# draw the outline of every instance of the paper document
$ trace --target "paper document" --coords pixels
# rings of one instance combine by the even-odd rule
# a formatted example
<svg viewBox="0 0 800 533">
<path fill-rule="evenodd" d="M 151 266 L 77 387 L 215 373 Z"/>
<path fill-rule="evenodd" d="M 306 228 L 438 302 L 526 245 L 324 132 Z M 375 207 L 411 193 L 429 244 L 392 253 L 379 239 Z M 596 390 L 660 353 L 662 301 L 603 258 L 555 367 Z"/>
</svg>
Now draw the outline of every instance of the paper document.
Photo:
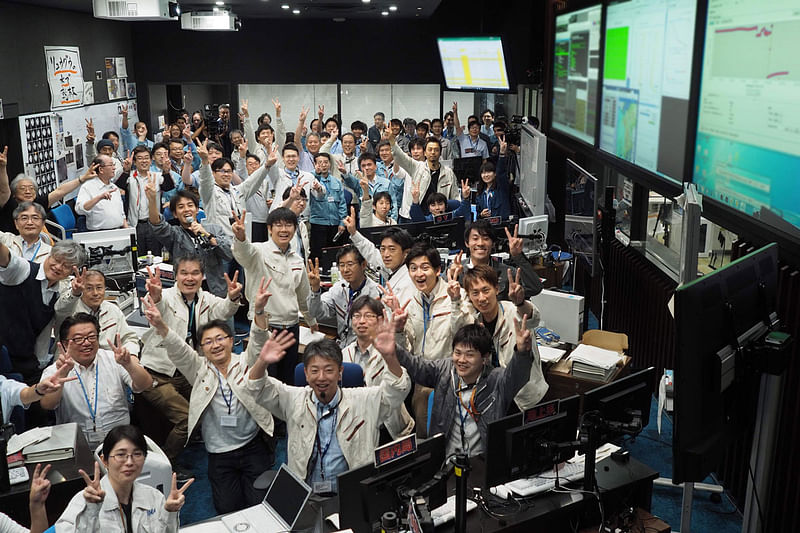
<svg viewBox="0 0 800 533">
<path fill-rule="evenodd" d="M 579 344 L 570 354 L 569 359 L 573 361 L 609 370 L 618 364 L 620 360 L 620 355 L 617 351 L 608 350 L 584 344 Z"/>
<path fill-rule="evenodd" d="M 554 348 L 549 346 L 538 345 L 539 352 L 541 361 L 547 363 L 551 363 L 558 362 L 563 356 L 567 351 L 563 349 Z"/>
<path fill-rule="evenodd" d="M 300 332 L 299 336 L 300 340 L 300 344 L 305 346 L 312 342 L 321 340 L 325 338 L 325 334 L 321 332 L 312 333 L 310 329 L 304 326 L 300 326 Z"/>
<path fill-rule="evenodd" d="M 15 434 L 9 439 L 7 447 L 7 455 L 11 455 L 20 451 L 26 446 L 38 443 L 50 438 L 52 433 L 52 427 L 38 427 L 29 430 L 21 434 Z"/>
</svg>

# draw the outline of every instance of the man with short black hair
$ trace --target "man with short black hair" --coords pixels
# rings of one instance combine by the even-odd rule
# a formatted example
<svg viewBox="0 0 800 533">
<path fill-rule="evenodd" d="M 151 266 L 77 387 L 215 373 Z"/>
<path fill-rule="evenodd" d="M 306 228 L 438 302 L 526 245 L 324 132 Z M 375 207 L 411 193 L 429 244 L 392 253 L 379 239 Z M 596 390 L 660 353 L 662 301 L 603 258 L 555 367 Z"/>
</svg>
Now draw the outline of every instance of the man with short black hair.
<svg viewBox="0 0 800 533">
<path fill-rule="evenodd" d="M 382 133 L 386 126 L 385 121 L 385 114 L 379 111 L 373 115 L 374 125 L 369 128 L 367 132 L 368 140 L 370 144 L 372 153 L 376 153 L 378 144 L 381 140 Z"/>
<path fill-rule="evenodd" d="M 316 158 L 316 171 L 310 192 L 311 253 L 310 258 L 320 258 L 322 248 L 335 245 L 334 239 L 337 234 L 345 230 L 344 220 L 347 215 L 347 205 L 344 192 L 344 185 L 339 179 L 330 174 L 331 162 L 331 154 L 319 153 Z M 343 240 L 342 244 L 347 241 L 346 235 Z"/>
<path fill-rule="evenodd" d="M 379 273 L 379 284 L 383 287 L 389 289 L 383 299 L 389 305 L 388 301 L 391 295 L 402 306 L 413 297 L 416 289 L 410 278 L 406 264 L 406 257 L 414 242 L 407 230 L 397 226 L 389 227 L 380 235 L 380 246 L 376 248 L 374 244 L 357 231 L 354 224 L 349 224 L 348 229 L 351 235 L 351 241 L 370 265 L 376 266 L 381 265 L 377 269 Z"/>
</svg>

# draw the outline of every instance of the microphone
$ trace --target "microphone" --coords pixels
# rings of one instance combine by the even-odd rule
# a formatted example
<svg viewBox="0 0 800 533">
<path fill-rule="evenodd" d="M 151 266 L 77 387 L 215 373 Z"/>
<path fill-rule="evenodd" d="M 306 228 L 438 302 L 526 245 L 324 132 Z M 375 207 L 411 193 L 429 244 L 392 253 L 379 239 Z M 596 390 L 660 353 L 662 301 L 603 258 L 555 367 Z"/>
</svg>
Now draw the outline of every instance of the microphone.
<svg viewBox="0 0 800 533">
<path fill-rule="evenodd" d="M 210 246 L 210 242 L 207 236 L 203 234 L 197 234 L 197 237 L 200 239 L 204 246 Z M 189 225 L 193 224 L 196 220 L 192 214 L 186 214 L 184 218 L 185 222 Z"/>
</svg>

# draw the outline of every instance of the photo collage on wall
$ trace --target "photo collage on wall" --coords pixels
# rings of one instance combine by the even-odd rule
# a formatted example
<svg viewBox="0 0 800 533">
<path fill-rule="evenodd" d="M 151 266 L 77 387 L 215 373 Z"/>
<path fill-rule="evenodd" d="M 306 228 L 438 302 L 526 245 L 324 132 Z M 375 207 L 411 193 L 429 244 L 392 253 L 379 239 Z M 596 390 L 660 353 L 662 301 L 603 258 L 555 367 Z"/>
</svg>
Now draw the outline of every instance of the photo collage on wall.
<svg viewBox="0 0 800 533">
<path fill-rule="evenodd" d="M 25 119 L 25 124 L 27 148 L 27 156 L 26 167 L 27 171 L 35 176 L 40 192 L 46 194 L 53 191 L 57 186 L 56 171 L 54 163 L 54 154 L 52 125 L 50 116 L 39 116 Z"/>
</svg>

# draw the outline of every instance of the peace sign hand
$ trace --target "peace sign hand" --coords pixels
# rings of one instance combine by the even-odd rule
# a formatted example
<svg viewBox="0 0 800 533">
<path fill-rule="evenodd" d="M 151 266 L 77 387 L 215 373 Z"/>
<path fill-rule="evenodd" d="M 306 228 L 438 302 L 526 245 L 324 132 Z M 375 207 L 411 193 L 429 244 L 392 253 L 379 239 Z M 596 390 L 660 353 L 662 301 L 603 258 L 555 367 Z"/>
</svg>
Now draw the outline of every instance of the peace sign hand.
<svg viewBox="0 0 800 533">
<path fill-rule="evenodd" d="M 406 303 L 401 306 L 397 306 L 393 311 L 392 320 L 396 332 L 402 332 L 408 318 L 408 312 L 406 308 L 412 300 L 411 297 Z"/>
<path fill-rule="evenodd" d="M 452 262 L 448 269 L 448 279 L 450 279 L 450 274 L 452 271 L 452 279 L 459 280 L 463 270 L 462 260 L 463 250 L 460 250 Z"/>
<path fill-rule="evenodd" d="M 156 329 L 157 333 L 163 337 L 168 333 L 168 326 L 166 325 L 160 312 L 148 293 L 141 301 L 143 305 L 144 314 L 150 324 Z"/>
<path fill-rule="evenodd" d="M 516 347 L 518 352 L 526 352 L 532 350 L 532 336 L 530 331 L 527 327 L 527 321 L 528 315 L 524 314 L 521 322 L 516 318 L 514 318 L 514 324 L 516 336 Z"/>
<path fill-rule="evenodd" d="M 91 479 L 84 470 L 79 469 L 79 473 L 86 483 L 86 487 L 83 492 L 85 500 L 89 503 L 100 503 L 104 500 L 105 492 L 101 487 L 100 482 L 100 469 L 99 462 L 95 461 L 94 466 L 94 475 Z"/>
<path fill-rule="evenodd" d="M 195 479 L 195 478 L 189 479 L 179 490 L 177 487 L 177 476 L 174 472 L 172 475 L 171 490 L 165 501 L 164 509 L 169 512 L 178 512 L 185 503 L 185 491 L 191 486 Z"/>
<path fill-rule="evenodd" d="M 412 180 L 412 188 L 411 190 L 412 200 L 414 204 L 419 204 L 421 192 L 420 189 L 420 180 Z"/>
<path fill-rule="evenodd" d="M 248 144 L 246 139 L 243 139 L 239 145 L 238 150 L 239 154 L 242 158 L 246 157 L 248 149 Z"/>
<path fill-rule="evenodd" d="M 323 120 L 325 107 L 324 105 L 319 105 L 318 108 L 318 116 L 321 122 Z"/>
<path fill-rule="evenodd" d="M 267 290 L 271 283 L 273 278 L 271 277 L 265 282 L 265 277 L 261 277 L 260 284 L 253 302 L 254 312 L 259 313 L 263 311 L 269 299 L 273 294 Z"/>
<path fill-rule="evenodd" d="M 461 184 L 462 188 L 462 198 L 465 200 L 469 200 L 471 195 L 471 187 L 469 181 L 469 179 L 464 179 L 466 180 L 462 180 Z"/>
<path fill-rule="evenodd" d="M 278 98 L 272 98 L 272 102 L 275 109 L 276 118 L 279 118 L 281 115 L 282 106 L 281 105 Z"/>
<path fill-rule="evenodd" d="M 246 242 L 245 220 L 246 210 L 242 210 L 242 214 L 239 216 L 232 210 L 232 214 L 234 221 L 231 228 L 237 240 L 241 242 Z"/>
<path fill-rule="evenodd" d="M 85 281 L 86 267 L 84 267 L 79 271 L 77 267 L 73 266 L 73 272 L 74 276 L 71 285 L 72 292 L 73 296 L 77 297 L 81 296 L 84 290 L 85 285 Z"/>
<path fill-rule="evenodd" d="M 238 275 L 239 271 L 236 270 L 232 279 L 228 275 L 227 273 L 224 273 L 224 277 L 226 281 L 228 289 L 228 298 L 232 301 L 237 302 L 241 297 L 241 292 L 243 287 L 241 283 L 238 283 Z"/>
<path fill-rule="evenodd" d="M 448 269 L 447 275 L 448 279 L 448 283 L 447 292 L 449 296 L 452 301 L 457 302 L 461 300 L 461 286 L 458 280 L 458 276 L 453 274 L 458 270 L 454 269 Z"/>
<path fill-rule="evenodd" d="M 507 150 L 508 143 L 506 141 L 504 133 L 503 135 L 498 136 L 499 147 L 500 155 L 505 155 Z"/>
<path fill-rule="evenodd" d="M 241 105 L 240 107 L 241 113 L 245 118 L 249 117 L 248 101 L 247 99 L 243 99 L 242 101 L 241 99 Z"/>
<path fill-rule="evenodd" d="M 508 239 L 509 249 L 509 253 L 511 257 L 518 256 L 522 254 L 523 246 L 523 239 L 518 237 L 518 225 L 515 224 L 514 228 L 514 232 L 513 237 L 506 226 L 504 229 Z"/>
<path fill-rule="evenodd" d="M 157 186 L 159 174 L 155 172 L 149 171 L 147 177 L 147 181 L 145 184 L 145 193 L 147 198 L 149 202 L 157 203 L 158 185 Z"/>
<path fill-rule="evenodd" d="M 346 168 L 344 164 L 341 159 L 337 159 L 336 161 L 337 167 L 339 171 L 342 175 L 344 175 L 348 172 L 346 172 Z"/>
<path fill-rule="evenodd" d="M 278 157 L 277 144 L 274 142 L 270 148 L 270 150 L 265 166 L 268 168 L 270 168 L 277 163 Z"/>
<path fill-rule="evenodd" d="M 378 290 L 382 293 L 381 300 L 385 306 L 394 311 L 398 305 L 396 296 L 393 291 L 392 287 L 388 283 L 385 287 L 377 285 Z"/>
<path fill-rule="evenodd" d="M 130 351 L 122 344 L 119 334 L 116 334 L 115 341 L 113 347 L 114 356 L 117 363 L 123 367 L 123 368 L 127 368 L 132 362 L 131 355 Z"/>
<path fill-rule="evenodd" d="M 78 376 L 66 377 L 60 377 L 56 374 L 44 378 L 35 385 L 35 392 L 40 395 L 44 395 L 56 392 L 62 388 L 62 384 L 68 382 L 76 380 Z"/>
<path fill-rule="evenodd" d="M 319 258 L 315 258 L 315 262 L 313 264 L 311 260 L 312 259 L 308 259 L 308 277 L 309 281 L 312 291 L 317 292 L 320 290 L 321 279 L 320 276 Z"/>
<path fill-rule="evenodd" d="M 299 117 L 300 122 L 304 122 L 305 121 L 310 110 L 308 107 L 302 105 L 301 110 Z"/>
<path fill-rule="evenodd" d="M 194 156 L 191 151 L 192 150 L 189 150 L 185 151 L 182 157 L 184 164 L 189 164 L 190 166 L 193 161 L 194 157 Z"/>
<path fill-rule="evenodd" d="M 44 505 L 49 494 L 51 483 L 47 478 L 47 475 L 52 465 L 48 464 L 42 468 L 42 464 L 36 464 L 33 476 L 31 480 L 31 486 L 29 494 L 29 502 L 37 504 Z"/>
<path fill-rule="evenodd" d="M 130 150 L 126 151 L 126 157 L 123 162 L 123 171 L 127 173 L 131 171 L 133 164 L 133 156 L 132 152 Z"/>
<path fill-rule="evenodd" d="M 520 282 L 520 277 L 521 269 L 516 269 L 516 276 L 512 278 L 512 273 L 511 268 L 507 269 L 508 287 L 508 297 L 515 305 L 519 305 L 523 303 L 525 299 L 525 292 L 523 287 Z"/>
<path fill-rule="evenodd" d="M 95 139 L 96 139 L 94 127 L 93 123 L 93 119 L 85 119 L 87 134 L 87 139 L 86 139 L 89 144 L 94 143 Z"/>
<path fill-rule="evenodd" d="M 56 372 L 54 376 L 59 379 L 63 379 L 67 377 L 69 373 L 74 367 L 74 362 L 71 357 L 67 356 L 62 340 L 57 343 Z"/>
<path fill-rule="evenodd" d="M 160 271 L 160 267 L 156 267 L 154 273 L 151 269 L 149 265 L 147 268 L 148 277 L 146 280 L 146 290 L 154 303 L 160 303 L 162 296 L 162 290 L 163 286 L 161 280 Z"/>
<path fill-rule="evenodd" d="M 208 139 L 206 139 L 201 142 L 196 142 L 196 149 L 197 153 L 201 160 L 204 165 L 208 164 L 208 157 L 209 155 L 207 147 L 208 143 Z"/>
<path fill-rule="evenodd" d="M 344 218 L 344 225 L 350 235 L 354 235 L 356 232 L 356 220 L 355 209 L 352 205 L 350 208 L 350 215 Z"/>
</svg>

